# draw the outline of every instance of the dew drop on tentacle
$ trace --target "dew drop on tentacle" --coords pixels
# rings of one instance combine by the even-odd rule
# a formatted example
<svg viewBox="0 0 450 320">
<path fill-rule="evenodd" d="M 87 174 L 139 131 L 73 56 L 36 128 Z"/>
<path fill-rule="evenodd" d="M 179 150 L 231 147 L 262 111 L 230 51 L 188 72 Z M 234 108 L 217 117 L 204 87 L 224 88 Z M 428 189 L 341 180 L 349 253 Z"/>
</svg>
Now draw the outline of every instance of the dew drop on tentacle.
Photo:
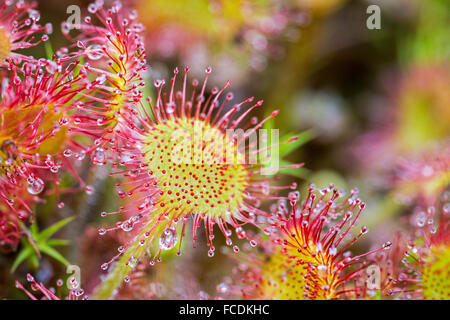
<svg viewBox="0 0 450 320">
<path fill-rule="evenodd" d="M 444 215 L 446 215 L 450 214 L 450 203 L 446 203 L 443 207 L 442 211 Z"/>
<path fill-rule="evenodd" d="M 97 12 L 98 8 L 96 4 L 94 3 L 90 3 L 92 4 L 89 4 L 88 8 L 88 12 L 93 14 Z"/>
<path fill-rule="evenodd" d="M 242 239 L 246 237 L 246 233 L 244 229 L 242 227 L 238 227 L 237 229 L 236 227 L 236 234 L 239 239 Z"/>
<path fill-rule="evenodd" d="M 133 223 L 129 221 L 126 221 L 121 224 L 122 231 L 123 230 L 127 232 L 131 231 L 133 228 Z"/>
<path fill-rule="evenodd" d="M 69 122 L 68 118 L 64 117 L 61 117 L 59 120 L 59 124 L 62 126 L 67 125 Z"/>
<path fill-rule="evenodd" d="M 95 191 L 95 189 L 91 186 L 87 186 L 85 187 L 85 191 L 88 195 L 92 195 Z"/>
<path fill-rule="evenodd" d="M 73 153 L 71 149 L 66 149 L 65 151 L 64 149 L 63 155 L 68 158 L 72 156 Z"/>
<path fill-rule="evenodd" d="M 91 158 L 92 161 L 95 165 L 102 166 L 106 164 L 106 156 L 105 152 L 102 148 L 98 148 L 94 151 L 93 152 Z"/>
<path fill-rule="evenodd" d="M 136 257 L 132 256 L 131 256 L 127 263 L 128 266 L 132 268 L 135 268 L 138 263 L 138 259 Z"/>
<path fill-rule="evenodd" d="M 40 194 L 43 190 L 45 186 L 44 182 L 39 178 L 36 178 L 31 181 L 29 181 L 28 185 L 27 190 L 30 194 L 35 195 Z"/>
<path fill-rule="evenodd" d="M 87 153 L 83 150 L 81 151 L 75 155 L 75 158 L 80 161 L 81 161 L 85 158 L 86 154 Z"/>
<path fill-rule="evenodd" d="M 97 84 L 102 85 L 106 82 L 106 75 L 104 74 L 102 74 L 96 78 L 96 80 Z"/>
<path fill-rule="evenodd" d="M 170 114 L 174 113 L 175 109 L 175 103 L 173 102 L 171 102 L 167 104 L 166 108 L 166 112 L 169 114 Z"/>
<path fill-rule="evenodd" d="M 220 283 L 217 287 L 217 291 L 220 293 L 227 293 L 229 289 L 229 286 L 224 282 Z"/>
<path fill-rule="evenodd" d="M 91 45 L 86 48 L 86 52 L 87 56 L 90 60 L 99 60 L 103 55 L 100 45 Z"/>
<path fill-rule="evenodd" d="M 160 238 L 160 246 L 162 250 L 169 250 L 173 248 L 176 244 L 178 239 L 175 227 L 170 229 L 166 229 L 163 233 Z"/>
</svg>

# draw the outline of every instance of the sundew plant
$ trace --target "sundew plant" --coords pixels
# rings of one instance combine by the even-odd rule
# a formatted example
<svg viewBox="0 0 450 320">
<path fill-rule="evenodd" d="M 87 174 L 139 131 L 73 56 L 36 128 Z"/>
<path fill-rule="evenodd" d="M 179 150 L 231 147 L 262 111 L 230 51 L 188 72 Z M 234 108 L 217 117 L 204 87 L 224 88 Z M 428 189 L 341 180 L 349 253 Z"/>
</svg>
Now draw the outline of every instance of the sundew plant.
<svg viewBox="0 0 450 320">
<path fill-rule="evenodd" d="M 450 296 L 450 85 L 449 4 L 444 1 L 402 0 L 371 5 L 368 1 L 226 0 L 97 0 L 92 2 L 0 0 L 0 299 L 64 300 L 187 300 L 448 300 Z"/>
</svg>

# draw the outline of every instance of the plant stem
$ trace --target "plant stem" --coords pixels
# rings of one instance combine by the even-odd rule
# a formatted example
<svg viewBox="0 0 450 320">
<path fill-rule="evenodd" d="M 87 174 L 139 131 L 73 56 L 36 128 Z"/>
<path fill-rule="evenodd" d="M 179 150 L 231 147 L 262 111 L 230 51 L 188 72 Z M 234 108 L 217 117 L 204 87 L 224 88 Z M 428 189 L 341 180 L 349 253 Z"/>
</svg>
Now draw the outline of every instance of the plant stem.
<svg viewBox="0 0 450 320">
<path fill-rule="evenodd" d="M 160 237 L 164 231 L 166 226 L 165 224 L 156 222 L 155 226 L 151 228 L 152 235 L 148 237 L 145 237 L 145 242 L 142 246 L 139 242 L 139 239 L 144 239 L 143 234 L 149 229 L 148 226 L 137 235 L 135 239 L 137 239 L 125 252 L 113 266 L 108 275 L 94 290 L 91 299 L 96 300 L 105 300 L 112 299 L 126 278 L 133 269 L 128 263 L 131 257 L 133 257 L 140 261 L 146 253 L 148 248 L 153 240 L 159 241 Z"/>
</svg>

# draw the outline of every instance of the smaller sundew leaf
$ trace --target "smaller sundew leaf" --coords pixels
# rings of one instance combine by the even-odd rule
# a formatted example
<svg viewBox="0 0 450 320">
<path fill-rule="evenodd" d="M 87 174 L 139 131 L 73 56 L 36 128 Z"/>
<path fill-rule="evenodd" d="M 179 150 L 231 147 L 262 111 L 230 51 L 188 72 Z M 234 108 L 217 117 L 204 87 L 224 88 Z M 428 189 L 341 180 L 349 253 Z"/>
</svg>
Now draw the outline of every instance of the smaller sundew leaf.
<svg viewBox="0 0 450 320">
<path fill-rule="evenodd" d="M 14 261 L 10 270 L 11 273 L 14 273 L 18 266 L 33 254 L 33 249 L 29 244 L 21 250 Z"/>
<path fill-rule="evenodd" d="M 51 226 L 42 231 L 36 238 L 37 242 L 44 242 L 49 239 L 52 235 L 62 228 L 76 217 L 72 216 L 57 222 Z"/>
<path fill-rule="evenodd" d="M 61 263 L 67 266 L 70 264 L 60 253 L 53 248 L 47 245 L 42 245 L 41 247 L 40 245 L 40 250 L 44 253 L 48 255 L 56 260 Z"/>
</svg>

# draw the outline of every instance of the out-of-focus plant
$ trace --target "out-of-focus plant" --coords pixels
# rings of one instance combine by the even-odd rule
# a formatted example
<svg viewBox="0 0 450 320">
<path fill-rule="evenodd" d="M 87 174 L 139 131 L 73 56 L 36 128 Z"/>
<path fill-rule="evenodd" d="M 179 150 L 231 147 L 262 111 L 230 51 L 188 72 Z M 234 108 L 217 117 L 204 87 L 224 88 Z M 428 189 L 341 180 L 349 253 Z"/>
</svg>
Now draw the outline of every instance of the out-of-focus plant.
<svg viewBox="0 0 450 320">
<path fill-rule="evenodd" d="M 282 43 L 298 37 L 298 28 L 308 22 L 307 15 L 295 9 L 295 5 L 289 0 L 276 1 L 270 0 L 250 1 L 246 0 L 232 1 L 215 1 L 197 0 L 188 2 L 172 0 L 166 1 L 148 1 L 136 0 L 137 12 L 141 12 L 141 19 L 147 30 L 147 44 L 150 52 L 163 57 L 179 56 L 184 64 L 191 65 L 194 75 L 200 75 L 205 66 L 205 60 L 216 69 L 212 79 L 213 83 L 221 83 L 231 78 L 235 84 L 246 78 L 251 71 L 261 71 L 265 69 L 270 59 L 280 59 L 283 55 L 283 48 Z"/>
</svg>

